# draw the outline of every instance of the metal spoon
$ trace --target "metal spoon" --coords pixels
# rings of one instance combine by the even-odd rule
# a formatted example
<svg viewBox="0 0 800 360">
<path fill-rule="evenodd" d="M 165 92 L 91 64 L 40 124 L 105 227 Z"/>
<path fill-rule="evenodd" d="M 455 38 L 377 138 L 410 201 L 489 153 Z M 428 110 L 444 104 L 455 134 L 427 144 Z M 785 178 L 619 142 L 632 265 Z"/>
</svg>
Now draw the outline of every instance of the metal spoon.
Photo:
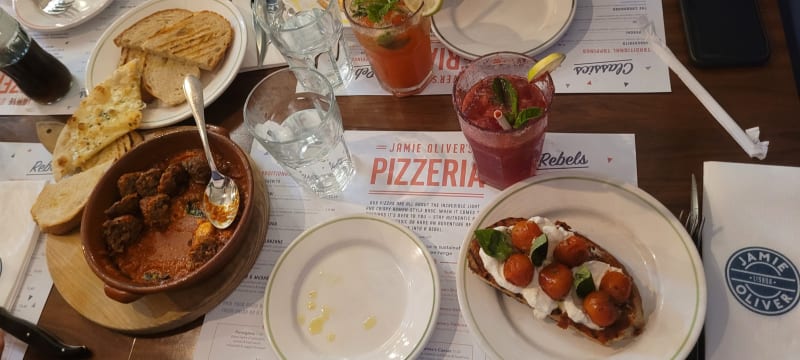
<svg viewBox="0 0 800 360">
<path fill-rule="evenodd" d="M 218 229 L 224 229 L 230 226 L 236 217 L 239 206 L 239 193 L 237 185 L 233 179 L 219 172 L 215 164 L 209 145 L 206 130 L 202 86 L 198 78 L 192 75 L 188 75 L 184 78 L 183 89 L 194 116 L 211 172 L 211 178 L 206 188 L 203 203 L 203 211 L 210 223 Z"/>
</svg>

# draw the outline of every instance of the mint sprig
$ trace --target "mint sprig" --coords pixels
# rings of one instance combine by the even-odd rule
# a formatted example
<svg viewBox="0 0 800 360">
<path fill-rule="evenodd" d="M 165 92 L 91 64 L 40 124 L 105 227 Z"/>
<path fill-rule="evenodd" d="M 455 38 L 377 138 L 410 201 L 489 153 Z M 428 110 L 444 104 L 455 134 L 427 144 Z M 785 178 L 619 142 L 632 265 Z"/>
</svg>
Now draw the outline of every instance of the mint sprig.
<svg viewBox="0 0 800 360">
<path fill-rule="evenodd" d="M 375 23 L 380 23 L 387 13 L 394 8 L 394 5 L 400 0 L 355 0 L 352 4 L 352 15 L 355 17 L 362 17 L 366 16 L 369 20 Z"/>
<path fill-rule="evenodd" d="M 500 77 L 493 78 L 492 88 L 497 102 L 503 105 L 510 110 L 503 114 L 515 130 L 525 126 L 530 119 L 541 116 L 543 110 L 539 107 L 534 107 L 526 108 L 518 112 L 518 92 L 511 82 L 507 79 Z"/>
</svg>

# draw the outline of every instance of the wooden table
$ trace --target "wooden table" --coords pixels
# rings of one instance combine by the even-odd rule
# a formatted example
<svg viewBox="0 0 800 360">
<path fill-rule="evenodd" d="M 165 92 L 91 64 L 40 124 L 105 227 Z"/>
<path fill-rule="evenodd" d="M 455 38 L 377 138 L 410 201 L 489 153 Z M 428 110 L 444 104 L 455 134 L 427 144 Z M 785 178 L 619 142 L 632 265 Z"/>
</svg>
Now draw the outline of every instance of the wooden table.
<svg viewBox="0 0 800 360">
<path fill-rule="evenodd" d="M 559 94 L 554 102 L 549 131 L 585 133 L 635 133 L 639 186 L 676 214 L 689 206 L 690 173 L 695 173 L 702 182 L 703 161 L 721 161 L 800 166 L 800 103 L 792 75 L 791 66 L 777 3 L 772 0 L 759 0 L 772 51 L 771 57 L 766 66 L 722 69 L 701 69 L 688 66 L 695 76 L 744 129 L 760 125 L 762 140 L 770 141 L 768 156 L 764 161 L 749 159 L 746 154 L 709 114 L 674 74 L 669 75 L 673 92 L 653 94 Z M 202 318 L 172 332 L 150 337 L 133 337 L 120 334 L 91 323 L 73 310 L 53 287 L 38 323 L 69 343 L 88 345 L 97 359 L 190 359 L 202 324 Z M 419 96 L 404 99 L 370 96 L 342 97 L 338 98 L 346 129 L 437 131 L 460 130 L 449 95 Z M 243 103 L 251 87 L 270 71 L 254 71 L 239 75 L 229 89 L 207 109 L 207 122 L 231 129 L 234 139 L 247 150 L 252 140 L 241 125 Z M 37 141 L 34 124 L 41 120 L 66 120 L 65 116 L 37 116 L 33 117 L 3 117 L 0 121 L 0 141 Z M 684 64 L 689 64 L 678 0 L 663 0 L 667 44 Z M 29 349 L 25 359 L 47 359 L 44 355 Z M 191 119 L 183 124 L 193 125 Z"/>
</svg>

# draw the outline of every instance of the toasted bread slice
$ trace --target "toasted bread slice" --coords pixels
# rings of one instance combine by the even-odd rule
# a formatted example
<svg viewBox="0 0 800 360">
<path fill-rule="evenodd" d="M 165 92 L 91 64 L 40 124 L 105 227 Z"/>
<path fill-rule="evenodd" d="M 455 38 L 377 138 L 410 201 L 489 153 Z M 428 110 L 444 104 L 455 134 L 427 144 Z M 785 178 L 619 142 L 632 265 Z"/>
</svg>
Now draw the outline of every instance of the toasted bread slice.
<svg viewBox="0 0 800 360">
<path fill-rule="evenodd" d="M 138 59 L 143 64 L 145 64 L 146 60 L 147 53 L 140 49 L 136 48 L 123 47 L 121 50 L 120 59 L 117 66 L 121 66 L 134 59 Z M 155 97 L 145 89 L 144 84 L 140 85 L 141 98 L 144 103 L 149 103 L 155 100 Z"/>
<path fill-rule="evenodd" d="M 93 88 L 87 97 L 82 100 L 75 112 L 68 120 L 58 136 L 53 153 L 53 174 L 57 181 L 69 175 L 83 171 L 83 163 L 125 134 L 138 128 L 141 122 L 143 104 L 140 91 L 141 74 L 140 61 L 136 59 L 116 69 L 111 76 Z"/>
<path fill-rule="evenodd" d="M 173 8 L 155 12 L 148 16 L 136 22 L 114 38 L 115 45 L 122 48 L 140 48 L 143 43 L 154 35 L 163 28 L 171 24 L 192 16 L 193 12 L 189 10 L 177 8 Z"/>
<path fill-rule="evenodd" d="M 65 234 L 77 227 L 80 223 L 84 208 L 95 185 L 113 162 L 109 161 L 55 183 L 46 184 L 31 208 L 30 213 L 42 232 L 54 234 Z"/>
<path fill-rule="evenodd" d="M 183 91 L 183 80 L 185 76 L 190 74 L 200 78 L 200 68 L 194 65 L 156 55 L 147 54 L 142 77 L 142 85 L 145 90 L 166 105 L 173 106 L 185 102 L 185 95 Z"/>
<path fill-rule="evenodd" d="M 204 70 L 213 71 L 222 60 L 233 38 L 233 29 L 229 21 L 221 15 L 212 11 L 196 11 L 192 16 L 167 26 L 160 30 L 142 44 L 141 48 L 150 53 L 195 65 Z"/>
<path fill-rule="evenodd" d="M 589 338 L 603 345 L 607 345 L 637 336 L 643 331 L 645 324 L 641 296 L 633 280 L 630 298 L 626 303 L 617 305 L 620 312 L 619 319 L 610 326 L 596 330 L 575 322 L 564 312 L 559 308 L 554 309 L 548 317 L 555 321 L 558 326 L 564 328 L 572 328 Z M 527 300 L 521 295 L 500 286 L 486 268 L 480 255 L 480 245 L 474 237 L 470 242 L 467 256 L 467 260 L 470 270 L 486 283 L 510 297 L 528 306 Z M 587 238 L 590 245 L 591 260 L 602 261 L 614 267 L 621 269 L 623 273 L 632 278 L 620 261 L 607 251 Z M 493 228 L 500 226 L 510 227 L 526 218 L 505 218 L 488 227 Z M 558 221 L 557 225 L 568 231 L 573 231 L 566 223 Z"/>
</svg>

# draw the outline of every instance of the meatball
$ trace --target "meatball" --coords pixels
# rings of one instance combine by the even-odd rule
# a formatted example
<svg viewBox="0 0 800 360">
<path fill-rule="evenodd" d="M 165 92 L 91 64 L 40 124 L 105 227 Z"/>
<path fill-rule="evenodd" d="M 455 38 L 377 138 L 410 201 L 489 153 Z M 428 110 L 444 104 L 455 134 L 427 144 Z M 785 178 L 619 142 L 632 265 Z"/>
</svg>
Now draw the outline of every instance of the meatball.
<svg viewBox="0 0 800 360">
<path fill-rule="evenodd" d="M 109 208 L 104 211 L 104 214 L 109 218 L 114 218 L 123 215 L 139 215 L 139 203 L 140 197 L 136 192 L 126 195 L 118 201 L 112 204 Z"/>
<path fill-rule="evenodd" d="M 117 184 L 120 196 L 125 196 L 137 192 L 136 187 L 136 183 L 138 179 L 142 172 L 133 172 L 124 174 L 118 179 Z"/>
<path fill-rule="evenodd" d="M 181 192 L 183 188 L 188 182 L 189 178 L 189 174 L 181 164 L 171 164 L 166 168 L 162 174 L 157 188 L 157 192 L 173 196 L 177 195 Z"/>
<path fill-rule="evenodd" d="M 198 154 L 188 158 L 181 163 L 188 173 L 192 182 L 203 184 L 207 183 L 210 178 L 211 174 L 210 168 L 205 156 Z"/>
<path fill-rule="evenodd" d="M 131 215 L 122 215 L 106 221 L 102 224 L 103 234 L 108 250 L 112 255 L 124 252 L 125 248 L 139 239 L 142 232 L 143 226 L 142 221 L 136 217 Z"/>
<path fill-rule="evenodd" d="M 150 196 L 157 194 L 157 190 L 160 180 L 162 171 L 157 168 L 152 168 L 140 174 L 136 182 L 136 190 L 138 194 L 142 197 Z"/>
<path fill-rule="evenodd" d="M 139 202 L 139 206 L 146 226 L 156 229 L 163 229 L 170 223 L 170 197 L 165 194 L 157 194 L 142 198 Z"/>
</svg>

